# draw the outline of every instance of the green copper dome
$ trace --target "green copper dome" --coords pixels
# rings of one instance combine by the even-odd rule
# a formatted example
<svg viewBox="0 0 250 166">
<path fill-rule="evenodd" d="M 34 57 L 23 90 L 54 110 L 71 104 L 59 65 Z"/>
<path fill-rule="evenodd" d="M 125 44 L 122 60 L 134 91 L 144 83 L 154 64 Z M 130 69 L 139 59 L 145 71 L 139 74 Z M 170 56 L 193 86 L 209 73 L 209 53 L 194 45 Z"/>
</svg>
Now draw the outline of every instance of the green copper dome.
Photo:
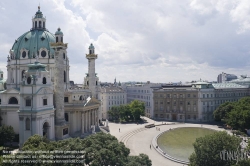
<svg viewBox="0 0 250 166">
<path fill-rule="evenodd" d="M 17 39 L 13 45 L 11 50 L 14 52 L 16 59 L 20 59 L 20 58 L 22 54 L 20 51 L 20 50 L 24 49 L 28 50 L 28 58 L 33 58 L 37 55 L 38 51 L 42 48 L 46 48 L 48 50 L 48 54 L 50 55 L 54 55 L 54 50 L 50 47 L 50 43 L 53 42 L 55 42 L 55 35 L 44 29 L 34 29 L 32 30 L 27 32 L 22 35 Z"/>
<path fill-rule="evenodd" d="M 63 33 L 59 27 L 55 33 L 55 35 L 63 35 Z"/>
<path fill-rule="evenodd" d="M 89 47 L 89 49 L 95 49 L 92 43 L 91 44 Z"/>
</svg>

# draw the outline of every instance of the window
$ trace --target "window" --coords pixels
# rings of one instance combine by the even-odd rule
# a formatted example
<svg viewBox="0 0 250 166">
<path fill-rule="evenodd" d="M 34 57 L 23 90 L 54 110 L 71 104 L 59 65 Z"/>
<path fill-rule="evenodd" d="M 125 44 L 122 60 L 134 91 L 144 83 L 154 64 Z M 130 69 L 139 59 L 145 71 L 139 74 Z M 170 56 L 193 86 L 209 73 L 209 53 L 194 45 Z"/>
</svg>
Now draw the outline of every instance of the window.
<svg viewBox="0 0 250 166">
<path fill-rule="evenodd" d="M 45 57 L 47 53 L 45 53 L 47 52 L 43 50 L 41 53 L 41 56 L 44 57 Z"/>
<path fill-rule="evenodd" d="M 64 97 L 64 102 L 68 102 L 68 97 Z"/>
<path fill-rule="evenodd" d="M 30 84 L 31 84 L 31 77 L 28 77 L 27 79 L 27 83 Z"/>
<path fill-rule="evenodd" d="M 203 94 L 203 98 L 205 98 L 205 94 Z"/>
<path fill-rule="evenodd" d="M 194 93 L 193 97 L 195 98 L 196 96 Z"/>
<path fill-rule="evenodd" d="M 207 98 L 209 98 L 209 94 L 207 94 Z"/>
<path fill-rule="evenodd" d="M 58 37 L 56 37 L 56 42 L 58 42 Z"/>
<path fill-rule="evenodd" d="M 18 104 L 18 100 L 14 97 L 11 97 L 9 100 L 9 104 Z"/>
<path fill-rule="evenodd" d="M 187 105 L 190 105 L 190 102 L 187 102 Z"/>
<path fill-rule="evenodd" d="M 188 115 L 188 119 L 190 119 L 190 115 Z"/>
<path fill-rule="evenodd" d="M 26 106 L 31 106 L 31 99 L 26 99 Z"/>
<path fill-rule="evenodd" d="M 63 37 L 61 37 L 61 42 L 63 42 Z"/>
<path fill-rule="evenodd" d="M 43 77 L 43 82 L 41 83 L 46 84 L 46 77 Z"/>
<path fill-rule="evenodd" d="M 22 57 L 25 58 L 26 56 L 26 51 L 23 51 L 22 53 Z"/>
<path fill-rule="evenodd" d="M 68 117 L 68 113 L 66 113 L 64 114 L 65 118 L 65 121 L 68 122 L 69 121 Z"/>
<path fill-rule="evenodd" d="M 182 119 L 182 115 L 180 115 L 180 119 Z"/>
<path fill-rule="evenodd" d="M 187 97 L 190 97 L 190 94 L 188 94 Z"/>
<path fill-rule="evenodd" d="M 66 55 L 65 57 L 65 53 L 63 53 L 63 59 L 65 59 Z"/>
<path fill-rule="evenodd" d="M 1 103 L 1 98 L 0 100 L 0 105 Z"/>
<path fill-rule="evenodd" d="M 47 99 L 43 99 L 43 105 L 47 105 Z"/>
<path fill-rule="evenodd" d="M 30 130 L 30 119 L 28 118 L 26 118 L 25 123 L 26 130 Z"/>
<path fill-rule="evenodd" d="M 196 120 L 196 115 L 194 115 L 194 119 Z"/>
</svg>

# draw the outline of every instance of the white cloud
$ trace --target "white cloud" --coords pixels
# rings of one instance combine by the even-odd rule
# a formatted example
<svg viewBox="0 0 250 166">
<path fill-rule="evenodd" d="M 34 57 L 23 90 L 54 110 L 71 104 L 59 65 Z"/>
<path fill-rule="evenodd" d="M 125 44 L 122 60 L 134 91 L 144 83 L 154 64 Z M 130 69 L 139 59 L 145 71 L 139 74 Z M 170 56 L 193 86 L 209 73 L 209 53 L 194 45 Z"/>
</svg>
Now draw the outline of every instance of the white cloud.
<svg viewBox="0 0 250 166">
<path fill-rule="evenodd" d="M 215 80 L 220 72 L 230 72 L 234 74 L 248 74 L 250 63 L 249 49 L 250 31 L 250 27 L 249 12 L 250 2 L 246 0 L 206 0 L 195 0 L 177 1 L 175 0 L 163 1 L 158 0 L 154 1 L 149 0 L 141 1 L 121 1 L 109 0 L 105 1 L 69 0 L 43 0 L 41 3 L 41 10 L 47 19 L 47 28 L 53 33 L 60 26 L 64 34 L 64 41 L 68 43 L 68 55 L 70 59 L 70 78 L 78 83 L 82 83 L 84 77 L 87 72 L 87 60 L 84 55 L 88 52 L 88 47 L 91 42 L 94 44 L 98 58 L 96 61 L 96 70 L 101 81 L 112 81 L 115 77 L 121 81 L 141 81 L 162 82 L 187 81 L 200 79 Z M 15 39 L 22 34 L 30 29 L 31 22 L 31 18 L 36 12 L 38 2 L 25 0 L 21 3 L 4 0 L 0 3 L 0 8 L 5 8 L 0 16 L 0 19 L 5 23 L 0 25 L 0 48 L 1 60 L 5 62 L 9 50 Z"/>
</svg>

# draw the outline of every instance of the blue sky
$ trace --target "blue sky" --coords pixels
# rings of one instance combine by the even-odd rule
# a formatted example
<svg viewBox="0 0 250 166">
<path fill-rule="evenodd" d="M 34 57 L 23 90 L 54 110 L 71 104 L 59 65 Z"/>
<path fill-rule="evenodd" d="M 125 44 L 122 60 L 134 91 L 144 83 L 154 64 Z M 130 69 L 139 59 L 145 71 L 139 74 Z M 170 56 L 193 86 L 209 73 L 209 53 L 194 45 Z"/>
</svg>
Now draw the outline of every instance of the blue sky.
<svg viewBox="0 0 250 166">
<path fill-rule="evenodd" d="M 70 79 L 78 83 L 82 83 L 84 77 L 87 72 L 87 61 L 85 57 L 89 44 L 93 43 L 96 48 L 96 52 L 98 55 L 96 62 L 96 70 L 101 82 L 113 81 L 115 77 L 122 82 L 127 81 L 175 82 L 179 81 L 183 82 L 202 79 L 211 81 L 216 80 L 218 74 L 224 72 L 238 75 L 245 74 L 250 75 L 250 1 L 246 0 L 184 0 L 180 1 L 172 0 L 142 0 L 131 0 L 125 1 L 107 0 L 103 1 L 91 0 L 36 0 L 32 1 L 28 0 L 16 1 L 0 0 L 0 69 L 4 71 L 6 76 L 6 58 L 14 42 L 19 36 L 28 31 L 31 27 L 31 19 L 37 10 L 39 3 L 42 11 L 47 20 L 47 29 L 54 33 L 59 26 L 64 33 L 64 42 L 69 43 L 68 48 L 68 54 L 70 61 Z"/>
</svg>

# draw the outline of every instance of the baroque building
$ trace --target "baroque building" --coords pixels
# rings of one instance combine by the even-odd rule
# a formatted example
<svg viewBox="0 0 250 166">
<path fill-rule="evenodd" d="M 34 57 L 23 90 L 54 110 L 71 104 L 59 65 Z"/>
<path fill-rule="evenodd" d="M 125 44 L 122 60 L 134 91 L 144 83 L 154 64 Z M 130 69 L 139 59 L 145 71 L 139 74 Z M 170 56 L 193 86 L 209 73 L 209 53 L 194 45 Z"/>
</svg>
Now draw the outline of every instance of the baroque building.
<svg viewBox="0 0 250 166">
<path fill-rule="evenodd" d="M 60 28 L 53 34 L 46 29 L 46 19 L 38 6 L 38 10 L 32 20 L 32 28 L 15 40 L 13 45 L 9 52 L 7 63 L 7 79 L 3 79 L 3 72 L 0 70 L 0 108 L 1 124 L 13 126 L 15 132 L 19 134 L 20 147 L 31 135 L 38 134 L 52 140 L 59 140 L 71 137 L 81 136 L 82 137 L 91 133 L 94 127 L 98 127 L 100 121 L 99 112 L 100 103 L 98 99 L 98 92 L 99 80 L 95 72 L 95 60 L 97 57 L 93 44 L 90 45 L 89 52 L 86 56 L 88 60 L 88 72 L 84 82 L 83 88 L 70 87 L 69 74 L 69 59 L 67 50 L 68 44 L 64 42 L 63 37 L 64 35 Z"/>
</svg>

